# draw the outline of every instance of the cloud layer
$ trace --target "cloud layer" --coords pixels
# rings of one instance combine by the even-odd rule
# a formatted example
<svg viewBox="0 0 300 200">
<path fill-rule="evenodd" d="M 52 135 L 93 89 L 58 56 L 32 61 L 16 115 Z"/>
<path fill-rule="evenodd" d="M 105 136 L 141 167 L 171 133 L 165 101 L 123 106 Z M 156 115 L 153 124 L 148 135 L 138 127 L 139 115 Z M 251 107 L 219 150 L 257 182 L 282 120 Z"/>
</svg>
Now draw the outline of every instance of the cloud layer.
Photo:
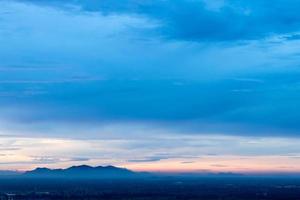
<svg viewBox="0 0 300 200">
<path fill-rule="evenodd" d="M 298 30 L 298 4 L 294 1 L 284 2 L 277 0 L 271 4 L 266 1 L 165 1 L 149 2 L 122 1 L 115 5 L 108 1 L 71 1 L 67 3 L 63 1 L 1 1 L 1 55 L 0 96 L 1 106 L 4 110 L 2 117 L 14 121 L 73 121 L 89 122 L 116 121 L 135 121 L 177 124 L 182 122 L 182 127 L 177 128 L 187 131 L 183 126 L 188 123 L 192 132 L 220 132 L 236 134 L 276 134 L 280 133 L 297 135 L 299 128 L 297 109 L 298 105 L 298 40 L 295 34 Z"/>
<path fill-rule="evenodd" d="M 114 2 L 107 0 L 102 1 L 92 0 L 72 0 L 67 2 L 62 0 L 51 1 L 47 0 L 40 1 L 32 0 L 24 0 L 20 2 L 32 2 L 41 5 L 55 6 L 59 8 L 66 8 L 76 6 L 83 11 L 101 13 L 108 15 L 113 14 L 118 14 L 139 15 L 158 20 L 163 24 L 161 31 L 167 38 L 174 39 L 179 39 L 191 41 L 223 41 L 252 40 L 259 39 L 278 34 L 288 34 L 299 31 L 299 16 L 300 3 L 294 0 L 275 0 L 271 2 L 266 0 L 261 1 L 257 0 L 248 0 L 244 1 L 236 0 L 178 0 L 174 1 L 168 0 L 147 1 L 125 0 Z"/>
<path fill-rule="evenodd" d="M 298 137 L 300 128 L 299 123 L 299 74 L 299 59 L 300 3 L 294 0 L 255 1 L 221 0 L 164 0 L 150 1 L 123 0 L 119 1 L 75 0 L 68 1 L 56 0 L 19 0 L 11 1 L 1 0 L 0 5 L 0 129 L 2 135 L 18 137 L 38 137 L 69 139 L 129 139 L 137 134 L 141 138 L 171 135 L 179 137 L 187 135 L 206 136 L 213 134 L 240 137 Z M 30 155 L 33 162 L 47 162 L 74 161 L 74 159 L 89 159 L 89 156 L 77 156 L 58 158 L 48 155 Z M 164 155 L 149 155 L 123 158 L 131 163 L 153 163 L 167 159 Z M 215 167 L 225 165 L 221 163 L 210 163 Z M 276 152 L 277 147 L 271 146 L 270 151 Z M 153 143 L 153 148 L 159 148 L 160 144 Z M 177 154 L 177 159 L 186 156 Z M 180 162 L 194 162 L 182 160 Z M 248 153 L 254 150 L 249 148 Z"/>
</svg>

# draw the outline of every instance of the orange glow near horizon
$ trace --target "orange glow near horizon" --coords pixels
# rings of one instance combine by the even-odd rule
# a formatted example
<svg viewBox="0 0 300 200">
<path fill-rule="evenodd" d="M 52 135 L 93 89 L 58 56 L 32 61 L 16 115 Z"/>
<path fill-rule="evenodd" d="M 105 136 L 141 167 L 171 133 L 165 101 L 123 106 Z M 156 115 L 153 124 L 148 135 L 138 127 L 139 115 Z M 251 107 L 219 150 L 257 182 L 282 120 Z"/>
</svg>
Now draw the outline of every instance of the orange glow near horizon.
<svg viewBox="0 0 300 200">
<path fill-rule="evenodd" d="M 141 172 L 150 172 L 173 173 L 216 173 L 227 172 L 247 174 L 262 174 L 283 173 L 291 174 L 300 172 L 300 160 L 292 159 L 284 157 L 273 156 L 265 157 L 247 157 L 229 156 L 217 157 L 211 156 L 213 157 L 204 157 L 196 161 L 184 161 L 176 159 L 170 159 L 153 162 L 145 162 L 141 163 L 139 162 L 133 163 L 129 162 L 123 163 L 115 163 L 111 164 L 112 165 L 129 169 L 134 171 Z M 51 163 L 47 164 L 30 165 L 16 166 L 12 165 L 11 168 L 12 169 L 20 171 L 24 171 L 31 170 L 37 167 L 60 168 L 67 168 L 74 165 L 80 165 L 85 164 L 93 166 L 106 165 L 110 165 L 110 164 L 101 164 L 101 161 L 97 160 L 92 160 L 88 162 L 64 162 L 60 164 Z M 2 170 L 7 170 L 7 168 L 3 168 Z"/>
<path fill-rule="evenodd" d="M 160 172 L 172 173 L 173 172 L 194 173 L 209 172 L 213 173 L 228 172 L 250 174 L 282 173 L 296 173 L 300 172 L 300 162 L 287 158 L 275 156 L 267 157 L 242 157 L 232 156 L 228 157 L 224 156 L 223 158 L 214 158 L 210 157 L 202 158 L 197 161 L 192 162 L 186 161 L 172 160 L 168 160 L 156 162 L 146 163 L 128 163 L 121 166 L 137 171 Z"/>
<path fill-rule="evenodd" d="M 45 138 L 21 138 L 1 137 L 2 146 L 10 147 L 1 152 L 0 161 L 0 170 L 15 170 L 24 171 L 31 170 L 37 167 L 60 168 L 67 168 L 71 166 L 78 165 L 104 166 L 111 165 L 127 168 L 134 171 L 163 172 L 189 172 L 193 173 L 208 172 L 216 173 L 221 172 L 227 172 L 248 174 L 273 173 L 296 173 L 300 172 L 300 157 L 296 150 L 300 144 L 300 140 L 296 139 L 277 138 L 273 139 L 236 137 L 212 136 L 194 136 L 190 138 L 186 138 L 185 146 L 177 146 L 170 148 L 163 146 L 169 142 L 169 138 L 164 139 L 158 138 L 157 140 L 163 145 L 156 148 L 144 146 L 144 141 L 136 140 L 84 140 Z M 259 149 L 266 152 L 270 149 L 278 148 L 279 145 L 281 149 L 291 148 L 291 153 L 284 153 L 276 155 L 269 155 L 263 152 L 256 153 Z M 226 148 L 222 147 L 223 142 L 227 144 Z M 133 145 L 136 148 L 127 149 Z M 236 151 L 240 155 L 234 155 Z M 266 146 L 266 139 L 268 142 Z"/>
</svg>

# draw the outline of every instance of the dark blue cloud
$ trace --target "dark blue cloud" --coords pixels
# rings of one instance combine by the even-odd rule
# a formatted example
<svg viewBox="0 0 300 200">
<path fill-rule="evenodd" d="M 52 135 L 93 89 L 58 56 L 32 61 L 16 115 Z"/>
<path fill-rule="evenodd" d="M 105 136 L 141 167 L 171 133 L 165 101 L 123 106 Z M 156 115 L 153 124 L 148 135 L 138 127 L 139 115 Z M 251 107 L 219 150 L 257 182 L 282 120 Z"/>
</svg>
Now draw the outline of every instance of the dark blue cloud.
<svg viewBox="0 0 300 200">
<path fill-rule="evenodd" d="M 264 134 L 269 135 L 280 134 L 295 135 L 300 128 L 298 120 L 300 116 L 298 110 L 300 97 L 299 92 L 300 88 L 298 78 L 299 74 L 283 73 L 279 74 L 261 74 L 246 78 L 233 78 L 214 80 L 132 80 L 112 80 L 59 83 L 40 83 L 38 90 L 44 91 L 44 93 L 25 94 L 17 96 L 7 96 L 0 99 L 1 105 L 30 108 L 30 112 L 24 115 L 13 116 L 14 120 L 24 123 L 43 121 L 49 121 L 81 123 L 93 123 L 126 121 L 154 122 L 168 125 L 180 131 L 199 132 L 219 132 L 235 134 Z M 30 87 L 35 87 L 37 83 L 27 83 L 15 84 L 14 88 L 6 88 L 6 92 L 20 90 Z"/>
<path fill-rule="evenodd" d="M 209 8 L 208 4 L 218 0 L 207 1 L 195 0 L 197 1 L 185 0 L 167 0 L 147 1 L 126 0 L 116 1 L 106 0 L 102 1 L 92 0 L 77 0 L 65 1 L 59 0 L 53 1 L 45 0 L 41 1 L 33 0 L 23 0 L 23 2 L 32 2 L 47 5 L 55 5 L 60 7 L 72 4 L 79 6 L 82 10 L 90 12 L 100 12 L 104 14 L 129 14 L 145 16 L 151 19 L 159 20 L 163 26 L 158 31 L 165 38 L 177 40 L 200 41 L 224 41 L 247 40 L 255 40 L 278 34 L 292 34 L 300 30 L 300 2 L 296 0 L 246 0 L 242 1 L 236 0 L 224 0 L 224 4 L 217 10 Z"/>
</svg>

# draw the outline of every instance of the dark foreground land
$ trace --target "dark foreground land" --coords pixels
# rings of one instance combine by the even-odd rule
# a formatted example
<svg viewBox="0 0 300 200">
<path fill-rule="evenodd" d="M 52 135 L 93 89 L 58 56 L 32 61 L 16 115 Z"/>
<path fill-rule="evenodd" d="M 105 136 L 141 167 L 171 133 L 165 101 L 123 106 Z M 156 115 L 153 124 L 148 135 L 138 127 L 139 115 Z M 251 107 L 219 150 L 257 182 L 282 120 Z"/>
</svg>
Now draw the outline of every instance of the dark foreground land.
<svg viewBox="0 0 300 200">
<path fill-rule="evenodd" d="M 1 178 L 0 183 L 1 199 L 14 199 L 21 200 L 25 199 L 40 200 L 64 199 L 81 200 L 103 199 L 108 200 L 142 200 L 147 199 L 170 200 L 192 200 L 196 199 L 207 200 L 300 200 L 300 178 L 292 177 L 286 178 L 270 177 L 266 178 L 258 177 L 196 177 L 192 178 L 184 177 L 155 177 L 157 178 L 123 179 L 105 180 L 59 179 Z"/>
</svg>

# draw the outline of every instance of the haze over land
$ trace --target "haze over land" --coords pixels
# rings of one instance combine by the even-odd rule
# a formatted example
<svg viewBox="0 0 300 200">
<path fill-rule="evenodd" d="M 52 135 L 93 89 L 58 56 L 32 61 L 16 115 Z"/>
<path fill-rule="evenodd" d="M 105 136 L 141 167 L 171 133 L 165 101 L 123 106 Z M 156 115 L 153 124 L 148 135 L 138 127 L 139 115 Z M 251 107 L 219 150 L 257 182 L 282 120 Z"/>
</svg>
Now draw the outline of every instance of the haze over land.
<svg viewBox="0 0 300 200">
<path fill-rule="evenodd" d="M 141 1 L 129 0 L 116 1 L 101 0 L 0 0 L 0 169 L 27 171 L 37 167 L 64 168 L 75 165 L 114 165 L 137 171 L 164 172 L 200 172 L 215 173 L 222 172 L 245 173 L 275 173 L 294 174 L 300 172 L 299 108 L 300 104 L 299 70 L 300 30 L 300 2 L 293 0 L 148 0 Z"/>
</svg>

